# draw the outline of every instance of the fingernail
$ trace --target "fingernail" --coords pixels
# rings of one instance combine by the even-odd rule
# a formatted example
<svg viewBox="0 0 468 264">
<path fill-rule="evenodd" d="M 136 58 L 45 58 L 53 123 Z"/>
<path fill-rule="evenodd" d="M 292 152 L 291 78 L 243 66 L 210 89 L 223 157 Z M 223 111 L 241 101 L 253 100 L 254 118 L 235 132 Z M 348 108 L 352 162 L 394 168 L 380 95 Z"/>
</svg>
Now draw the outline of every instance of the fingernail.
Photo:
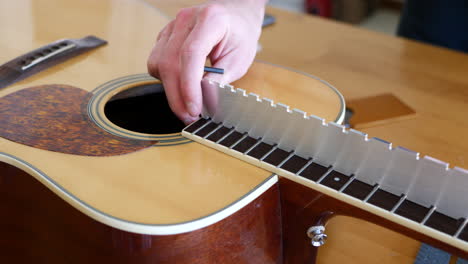
<svg viewBox="0 0 468 264">
<path fill-rule="evenodd" d="M 186 104 L 186 108 L 189 114 L 193 117 L 198 117 L 199 112 L 198 114 L 196 106 L 193 102 L 187 102 Z"/>
</svg>

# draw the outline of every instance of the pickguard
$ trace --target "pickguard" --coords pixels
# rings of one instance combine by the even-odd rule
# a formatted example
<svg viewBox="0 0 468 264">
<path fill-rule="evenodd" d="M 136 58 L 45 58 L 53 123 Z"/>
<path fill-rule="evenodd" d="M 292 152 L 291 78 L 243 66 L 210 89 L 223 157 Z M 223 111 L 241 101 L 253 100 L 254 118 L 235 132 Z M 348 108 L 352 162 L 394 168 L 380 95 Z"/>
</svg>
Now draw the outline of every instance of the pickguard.
<svg viewBox="0 0 468 264">
<path fill-rule="evenodd" d="M 133 152 L 157 144 L 156 140 L 150 141 L 130 139 L 113 135 L 103 130 L 92 122 L 87 113 L 87 104 L 93 94 L 82 89 L 67 85 L 53 84 L 27 88 L 0 98 L 0 118 L 2 122 L 0 128 L 0 137 L 22 144 L 41 149 L 69 154 L 89 156 L 107 156 L 120 155 Z"/>
</svg>

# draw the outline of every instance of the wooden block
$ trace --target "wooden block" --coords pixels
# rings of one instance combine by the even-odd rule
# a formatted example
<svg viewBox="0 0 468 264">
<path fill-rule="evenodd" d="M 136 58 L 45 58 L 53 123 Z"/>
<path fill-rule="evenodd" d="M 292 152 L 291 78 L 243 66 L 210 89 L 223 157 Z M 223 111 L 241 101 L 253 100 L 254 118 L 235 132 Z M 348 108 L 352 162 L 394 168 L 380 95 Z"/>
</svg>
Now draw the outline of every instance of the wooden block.
<svg viewBox="0 0 468 264">
<path fill-rule="evenodd" d="M 360 129 L 384 124 L 404 118 L 410 118 L 414 117 L 416 113 L 415 111 L 392 94 L 387 93 L 379 95 L 351 100 L 346 102 L 348 108 L 353 111 L 353 115 L 350 120 L 350 125 L 355 128 Z"/>
</svg>

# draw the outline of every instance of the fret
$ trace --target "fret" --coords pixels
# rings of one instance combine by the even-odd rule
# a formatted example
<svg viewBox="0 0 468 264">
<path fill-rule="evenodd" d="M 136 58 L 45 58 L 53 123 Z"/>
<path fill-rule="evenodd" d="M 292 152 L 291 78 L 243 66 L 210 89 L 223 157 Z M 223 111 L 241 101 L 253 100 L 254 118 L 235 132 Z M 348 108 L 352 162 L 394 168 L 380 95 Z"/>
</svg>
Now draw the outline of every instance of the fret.
<svg viewBox="0 0 468 264">
<path fill-rule="evenodd" d="M 300 176 L 305 169 L 313 163 L 313 158 L 310 158 L 308 162 L 296 173 L 296 175 Z"/>
<path fill-rule="evenodd" d="M 425 225 L 433 228 L 437 230 L 445 233 L 450 235 L 454 235 L 465 219 L 461 218 L 459 219 L 455 219 L 439 212 L 435 210 L 430 216 L 424 224 Z"/>
<path fill-rule="evenodd" d="M 208 122 L 208 119 L 202 118 L 201 118 L 187 127 L 183 130 L 189 133 L 192 133 L 199 129 L 200 127 Z"/>
<path fill-rule="evenodd" d="M 211 120 L 210 119 L 206 119 L 206 122 L 205 122 L 198 127 L 194 132 L 193 130 L 193 134 L 197 135 L 196 134 L 197 132 L 201 130 L 206 126 L 211 123 Z"/>
<path fill-rule="evenodd" d="M 226 136 L 228 136 L 226 135 L 232 131 L 230 129 L 226 127 L 221 125 L 222 126 L 211 133 L 213 134 L 207 135 L 206 139 L 211 141 L 213 142 L 217 142 Z"/>
<path fill-rule="evenodd" d="M 358 200 L 349 200 L 350 204 L 371 212 L 373 207 L 383 208 L 382 216 L 393 221 L 404 220 L 417 225 L 425 231 L 432 230 L 451 235 L 468 242 L 468 228 L 467 224 L 468 212 L 468 171 L 457 167 L 450 169 L 447 164 L 427 156 L 420 158 L 419 153 L 400 147 L 392 148 L 392 144 L 377 138 L 368 139 L 367 134 L 354 130 L 332 122 L 328 123 L 316 116 L 308 116 L 303 111 L 296 109 L 290 110 L 289 106 L 252 94 L 246 94 L 244 90 L 223 86 L 219 92 L 221 109 L 215 112 L 212 123 L 206 120 L 197 121 L 184 130 L 183 134 L 188 137 L 194 136 L 194 140 L 203 143 L 203 137 L 212 142 L 209 146 L 217 148 L 217 144 L 230 148 L 221 150 L 284 177 L 291 178 L 297 177 L 296 181 L 331 196 L 346 202 L 347 197 L 352 197 Z M 232 151 L 249 156 L 249 158 L 240 156 Z"/>
<path fill-rule="evenodd" d="M 244 136 L 243 134 L 234 130 L 233 131 L 232 133 L 231 133 L 221 141 L 220 140 L 219 144 L 229 148 Z"/>
<path fill-rule="evenodd" d="M 353 175 L 351 175 L 351 177 L 348 182 L 343 185 L 343 186 L 337 191 L 342 192 L 355 180 L 355 176 Z"/>
<path fill-rule="evenodd" d="M 346 194 L 363 201 L 375 190 L 373 189 L 377 190 L 376 186 L 373 186 L 361 181 L 355 177 L 353 181 L 351 181 L 347 187 L 343 190 L 343 193 Z"/>
<path fill-rule="evenodd" d="M 403 197 L 401 198 L 403 198 L 400 205 L 395 207 L 395 213 L 406 218 L 414 221 L 420 223 L 422 223 L 426 216 L 427 216 L 431 209 L 430 207 L 428 208 L 418 204 Z"/>
<path fill-rule="evenodd" d="M 340 189 L 347 183 L 348 183 L 351 177 L 343 174 L 335 170 L 332 170 L 320 183 L 328 187 L 338 191 Z"/>
<path fill-rule="evenodd" d="M 251 137 L 246 134 L 246 136 L 242 141 L 235 145 L 233 149 L 240 152 L 240 153 L 244 153 L 256 144 L 259 140 Z"/>
<path fill-rule="evenodd" d="M 291 151 L 289 155 L 278 165 L 276 166 L 280 168 L 282 167 L 280 166 L 282 166 L 291 158 L 295 155 L 294 152 Z"/>
<path fill-rule="evenodd" d="M 242 153 L 245 154 L 245 155 L 255 148 L 260 144 L 262 143 L 261 140 L 257 140 L 257 142 L 248 149 Z"/>
<path fill-rule="evenodd" d="M 398 208 L 404 203 L 407 198 L 407 195 L 402 195 L 399 201 L 393 208 L 390 212 L 393 213 L 395 213 Z"/>
<path fill-rule="evenodd" d="M 279 166 L 280 168 L 290 172 L 294 174 L 299 173 L 300 170 L 305 167 L 305 165 L 310 161 L 294 154 L 292 154 L 292 156 L 285 162 Z"/>
<path fill-rule="evenodd" d="M 248 135 L 249 134 L 244 134 L 242 137 L 228 147 L 231 149 L 232 149 L 238 144 L 245 139 Z"/>
<path fill-rule="evenodd" d="M 223 127 L 222 124 L 218 124 L 218 126 L 210 132 L 203 137 L 203 138 L 208 139 L 208 137 L 209 137 L 221 128 Z"/>
<path fill-rule="evenodd" d="M 224 129 L 225 135 L 217 141 L 219 144 L 248 155 L 262 162 L 290 172 L 296 175 L 315 182 L 320 185 L 337 191 L 342 194 L 354 197 L 372 206 L 377 206 L 391 213 L 447 234 L 454 236 L 468 237 L 468 229 L 465 233 L 466 226 L 465 219 L 457 220 L 436 211 L 434 206 L 427 207 L 416 202 L 408 198 L 406 194 L 399 195 L 383 189 L 381 185 L 371 185 L 359 179 L 353 174 L 347 175 L 339 171 L 333 166 L 326 167 L 316 162 L 312 158 L 306 159 L 298 155 L 294 152 L 285 150 L 276 145 L 271 145 L 264 142 L 260 139 L 256 139 L 250 136 L 246 133 L 240 133 L 233 128 L 229 129 L 221 125 L 208 120 L 198 127 L 194 133 L 195 135 L 209 137 L 216 134 L 219 130 Z M 402 155 L 416 155 L 404 149 L 400 149 L 394 155 L 400 155 L 399 152 L 406 153 Z"/>
<path fill-rule="evenodd" d="M 377 184 L 375 185 L 374 186 L 372 190 L 366 197 L 363 201 L 366 203 L 368 203 L 368 202 L 373 195 L 379 190 L 379 186 Z"/>
<path fill-rule="evenodd" d="M 231 128 L 232 129 L 229 129 L 228 133 L 227 133 L 223 136 L 217 141 L 214 143 L 221 144 L 219 143 L 225 140 L 223 139 L 225 139 L 231 135 L 231 134 L 235 132 L 235 130 Z"/>
<path fill-rule="evenodd" d="M 262 161 L 267 157 L 273 152 L 277 149 L 277 145 L 273 145 L 271 149 L 272 150 L 270 150 L 262 156 L 259 160 Z"/>
<path fill-rule="evenodd" d="M 297 174 L 312 181 L 317 182 L 321 177 L 323 175 L 330 169 L 314 162 L 311 162 L 304 170 Z"/>
<path fill-rule="evenodd" d="M 372 204 L 388 211 L 391 211 L 395 205 L 399 202 L 400 198 L 400 196 L 398 196 L 380 188 L 369 198 L 368 203 Z"/>
<path fill-rule="evenodd" d="M 207 135 L 215 130 L 219 125 L 220 124 L 215 123 L 211 121 L 199 128 L 194 134 L 203 138 Z"/>
<path fill-rule="evenodd" d="M 259 160 L 265 155 L 270 152 L 271 149 L 273 149 L 273 146 L 260 141 L 260 143 L 252 149 L 251 150 L 247 152 L 247 155 Z"/>
<path fill-rule="evenodd" d="M 463 240 L 468 242 L 468 217 L 460 227 L 459 229 L 454 236 L 459 238 Z"/>
<path fill-rule="evenodd" d="M 467 226 L 468 222 L 468 218 L 466 219 L 464 219 L 466 220 L 462 223 L 457 231 L 454 236 L 456 237 L 460 236 L 464 228 Z"/>
<path fill-rule="evenodd" d="M 278 166 L 289 157 L 292 153 L 286 151 L 279 148 L 277 148 L 274 150 L 262 160 L 265 162 L 274 166 Z"/>
<path fill-rule="evenodd" d="M 329 166 L 328 170 L 320 177 L 319 178 L 316 182 L 318 183 L 322 183 L 320 182 L 325 178 L 333 171 L 333 167 L 331 166 Z"/>
<path fill-rule="evenodd" d="M 432 207 L 424 218 L 422 222 L 420 223 L 425 224 L 427 222 L 431 215 L 435 212 L 436 208 L 437 207 Z"/>
</svg>

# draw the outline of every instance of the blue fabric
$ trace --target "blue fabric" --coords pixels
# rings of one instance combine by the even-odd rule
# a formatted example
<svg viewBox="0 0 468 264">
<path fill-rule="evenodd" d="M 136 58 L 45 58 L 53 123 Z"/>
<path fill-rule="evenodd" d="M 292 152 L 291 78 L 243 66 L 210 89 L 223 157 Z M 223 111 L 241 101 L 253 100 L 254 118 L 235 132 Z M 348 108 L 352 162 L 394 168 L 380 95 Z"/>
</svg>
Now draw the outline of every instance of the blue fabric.
<svg viewBox="0 0 468 264">
<path fill-rule="evenodd" d="M 448 264 L 450 260 L 450 254 L 439 249 L 433 247 L 426 244 L 421 244 L 418 254 L 415 260 L 414 264 Z"/>
<path fill-rule="evenodd" d="M 468 52 L 468 34 L 465 32 L 468 27 L 468 1 L 464 0 L 407 0 L 404 6 L 398 29 L 398 35 L 408 38 L 465 52 Z"/>
<path fill-rule="evenodd" d="M 415 264 L 448 264 L 450 261 L 450 254 L 439 249 L 433 247 L 426 244 L 421 244 L 418 254 L 414 263 Z M 468 260 L 458 258 L 456 264 L 468 264 Z"/>
</svg>

